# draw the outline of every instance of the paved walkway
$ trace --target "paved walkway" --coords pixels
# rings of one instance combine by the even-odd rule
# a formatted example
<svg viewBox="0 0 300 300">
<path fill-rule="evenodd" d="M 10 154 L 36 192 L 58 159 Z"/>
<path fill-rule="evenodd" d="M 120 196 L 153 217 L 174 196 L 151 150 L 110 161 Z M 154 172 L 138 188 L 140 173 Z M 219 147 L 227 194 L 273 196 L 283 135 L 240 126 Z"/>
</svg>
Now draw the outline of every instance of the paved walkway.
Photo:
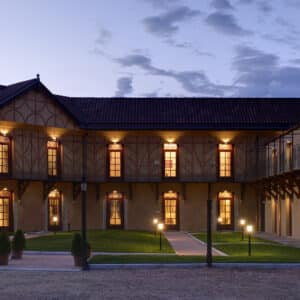
<svg viewBox="0 0 300 300">
<path fill-rule="evenodd" d="M 74 266 L 73 257 L 70 255 L 36 255 L 24 254 L 22 260 L 16 259 L 9 259 L 9 266 L 0 266 L 0 270 L 20 270 L 25 269 L 32 270 L 67 271 L 75 271 L 80 269 L 75 267 Z"/>
<path fill-rule="evenodd" d="M 168 240 L 175 251 L 177 255 L 192 256 L 202 256 L 206 255 L 206 243 L 203 242 L 197 239 L 188 233 L 175 231 L 174 232 L 170 231 L 166 232 L 165 231 L 165 235 Z M 225 256 L 227 255 L 218 250 L 214 248 L 213 249 L 213 255 L 218 256 Z"/>
<path fill-rule="evenodd" d="M 293 247 L 300 248 L 300 239 L 296 239 L 289 237 L 284 237 L 273 234 L 262 232 L 258 232 L 260 233 L 256 233 L 255 236 L 263 239 L 272 241 L 285 245 Z"/>
</svg>

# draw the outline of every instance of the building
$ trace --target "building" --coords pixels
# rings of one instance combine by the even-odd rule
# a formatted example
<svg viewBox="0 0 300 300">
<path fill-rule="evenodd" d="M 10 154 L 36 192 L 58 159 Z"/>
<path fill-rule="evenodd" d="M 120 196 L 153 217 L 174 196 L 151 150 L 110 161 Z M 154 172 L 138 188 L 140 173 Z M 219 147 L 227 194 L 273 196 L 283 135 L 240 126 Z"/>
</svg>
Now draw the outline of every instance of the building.
<svg viewBox="0 0 300 300">
<path fill-rule="evenodd" d="M 81 227 L 81 215 L 80 186 L 83 174 L 81 170 L 86 169 L 87 187 L 87 226 L 91 229 L 103 229 L 110 228 L 152 230 L 152 217 L 160 217 L 169 229 L 196 232 L 206 229 L 206 202 L 208 198 L 213 200 L 214 230 L 237 230 L 239 217 L 246 218 L 260 229 L 270 229 L 265 217 L 271 212 L 265 207 L 266 183 L 266 143 L 300 122 L 300 99 L 279 99 L 161 98 L 76 98 L 54 95 L 38 78 L 0 87 L 0 227 L 9 230 L 20 228 L 26 231 L 54 230 L 75 230 Z"/>
</svg>

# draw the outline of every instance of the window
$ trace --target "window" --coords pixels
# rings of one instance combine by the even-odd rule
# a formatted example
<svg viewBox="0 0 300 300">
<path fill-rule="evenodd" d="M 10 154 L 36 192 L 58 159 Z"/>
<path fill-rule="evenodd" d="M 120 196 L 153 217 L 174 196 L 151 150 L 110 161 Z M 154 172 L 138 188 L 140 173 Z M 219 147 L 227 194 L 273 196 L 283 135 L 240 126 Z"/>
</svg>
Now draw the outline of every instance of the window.
<svg viewBox="0 0 300 300">
<path fill-rule="evenodd" d="M 61 215 L 62 207 L 61 194 L 58 190 L 53 190 L 50 194 L 49 192 L 48 201 L 48 229 L 51 230 L 61 230 L 62 219 Z"/>
<path fill-rule="evenodd" d="M 166 225 L 167 229 L 178 229 L 178 207 L 179 209 L 178 194 L 175 192 L 170 191 L 168 192 L 163 194 L 163 204 L 164 224 Z"/>
<path fill-rule="evenodd" d="M 224 192 L 220 192 L 218 195 L 218 225 L 219 229 L 232 229 L 233 227 L 233 195 L 231 192 L 225 191 Z"/>
<path fill-rule="evenodd" d="M 231 178 L 232 176 L 233 156 L 233 145 L 229 144 L 220 144 L 219 147 L 218 151 L 219 155 L 219 174 L 218 174 L 220 178 Z"/>
<path fill-rule="evenodd" d="M 0 174 L 5 175 L 9 174 L 9 170 L 10 152 L 10 142 L 9 138 L 2 136 L 0 138 Z"/>
<path fill-rule="evenodd" d="M 164 173 L 163 173 L 165 178 L 172 178 L 177 177 L 177 154 L 178 148 L 177 144 L 164 144 Z"/>
<path fill-rule="evenodd" d="M 47 145 L 48 159 L 48 176 L 51 177 L 57 177 L 59 174 L 59 164 L 60 160 L 59 153 L 59 143 L 56 141 L 48 141 Z"/>
<path fill-rule="evenodd" d="M 118 144 L 110 144 L 108 148 L 109 157 L 108 159 L 109 163 L 108 170 L 108 177 L 113 178 L 121 178 L 122 176 L 123 169 L 122 166 L 122 149 L 123 151 L 122 145 Z"/>
<path fill-rule="evenodd" d="M 111 192 L 113 193 L 108 194 L 107 199 L 107 227 L 110 228 L 123 228 L 123 218 L 124 220 L 123 213 L 123 194 L 116 191 Z"/>
<path fill-rule="evenodd" d="M 0 229 L 11 230 L 12 230 L 12 201 L 11 203 L 12 197 L 11 192 L 10 192 L 6 190 L 2 190 L 1 192 L 0 190 Z"/>
</svg>

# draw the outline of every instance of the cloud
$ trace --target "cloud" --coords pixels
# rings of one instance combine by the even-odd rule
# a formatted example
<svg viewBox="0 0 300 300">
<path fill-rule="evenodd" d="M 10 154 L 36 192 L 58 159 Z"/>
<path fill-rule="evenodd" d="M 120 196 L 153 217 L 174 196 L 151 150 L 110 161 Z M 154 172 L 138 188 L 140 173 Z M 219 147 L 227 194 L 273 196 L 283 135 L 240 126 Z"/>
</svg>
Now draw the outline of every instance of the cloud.
<svg viewBox="0 0 300 300">
<path fill-rule="evenodd" d="M 131 94 L 133 91 L 132 81 L 133 81 L 131 77 L 122 77 L 118 79 L 117 84 L 117 90 L 115 94 L 115 97 L 124 97 Z"/>
<path fill-rule="evenodd" d="M 237 21 L 233 15 L 220 12 L 216 12 L 211 14 L 205 19 L 207 24 L 218 32 L 224 34 L 238 36 L 243 36 L 252 34 L 252 32 L 244 29 L 238 25 Z"/>
<path fill-rule="evenodd" d="M 211 4 L 214 8 L 218 10 L 229 9 L 234 9 L 229 0 L 212 0 Z"/>
<path fill-rule="evenodd" d="M 268 1 L 266 0 L 262 1 L 261 1 L 256 4 L 258 4 L 258 8 L 265 14 L 266 14 L 270 13 L 273 9 L 269 2 L 269 0 Z"/>
<path fill-rule="evenodd" d="M 177 81 L 183 88 L 187 92 L 198 95 L 204 95 L 223 96 L 228 87 L 220 85 L 216 85 L 209 80 L 204 72 L 200 71 L 183 71 L 179 72 L 172 70 L 165 70 L 157 67 L 153 65 L 152 60 L 148 57 L 144 55 L 140 54 L 133 54 L 114 60 L 118 63 L 123 67 L 136 67 L 140 68 L 150 75 L 155 76 L 161 76 L 173 79 Z"/>
<path fill-rule="evenodd" d="M 110 41 L 112 37 L 112 33 L 109 30 L 105 29 L 100 29 L 98 35 L 97 39 L 95 41 L 96 45 L 104 46 L 105 45 Z"/>
<path fill-rule="evenodd" d="M 181 0 L 143 0 L 146 2 L 150 4 L 155 8 L 159 9 L 163 9 L 170 8 L 172 6 L 177 4 L 181 2 Z"/>
<path fill-rule="evenodd" d="M 254 48 L 246 46 L 238 46 L 236 49 L 236 55 L 233 61 L 233 68 L 236 72 L 235 88 L 234 96 L 243 97 L 299 97 L 300 93 L 300 87 L 298 83 L 300 76 L 300 68 L 287 66 L 281 66 L 279 57 L 273 54 L 264 52 Z"/>
<path fill-rule="evenodd" d="M 186 6 L 181 6 L 156 16 L 146 17 L 148 18 L 143 19 L 143 23 L 147 32 L 160 37 L 169 37 L 173 35 L 178 32 L 179 28 L 178 24 L 181 23 L 186 22 L 201 14 L 199 10 L 193 10 Z"/>
</svg>

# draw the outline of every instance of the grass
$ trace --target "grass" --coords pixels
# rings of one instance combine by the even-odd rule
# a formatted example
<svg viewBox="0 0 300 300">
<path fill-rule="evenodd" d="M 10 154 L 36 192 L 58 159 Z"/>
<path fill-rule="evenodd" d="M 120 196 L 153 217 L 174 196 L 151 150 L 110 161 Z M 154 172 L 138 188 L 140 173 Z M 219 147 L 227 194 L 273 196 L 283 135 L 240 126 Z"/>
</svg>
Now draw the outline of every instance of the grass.
<svg viewBox="0 0 300 300">
<path fill-rule="evenodd" d="M 96 230 L 87 232 L 87 238 L 92 247 L 92 251 L 105 252 L 130 252 L 153 253 L 159 253 L 159 236 L 149 232 L 135 231 L 107 230 L 105 231 Z M 55 235 L 45 236 L 27 240 L 27 245 L 26 250 L 45 251 L 70 251 L 73 233 L 74 232 L 59 232 Z M 162 243 L 162 252 L 167 253 L 172 253 L 174 252 L 167 240 L 163 236 Z"/>
<path fill-rule="evenodd" d="M 213 232 L 212 235 L 212 240 L 213 244 L 224 243 L 238 243 L 247 244 L 248 240 L 246 236 L 245 237 L 243 242 L 242 240 L 242 236 L 240 232 Z M 252 241 L 255 242 L 261 242 L 271 244 L 277 244 L 274 242 L 255 237 L 252 237 Z M 198 233 L 193 235 L 195 236 L 195 237 L 205 242 L 207 241 L 206 233 Z"/>
<path fill-rule="evenodd" d="M 252 254 L 250 258 L 248 255 L 248 242 L 247 237 L 243 242 L 241 239 L 241 233 L 233 232 L 216 232 L 212 234 L 212 239 L 214 247 L 228 255 L 227 257 L 215 257 L 214 260 L 218 262 L 287 262 L 300 262 L 300 249 L 292 247 L 281 245 L 281 244 L 254 237 L 252 239 Z M 206 241 L 206 233 L 200 233 L 198 234 L 194 234 L 194 236 L 203 241 Z"/>
</svg>

